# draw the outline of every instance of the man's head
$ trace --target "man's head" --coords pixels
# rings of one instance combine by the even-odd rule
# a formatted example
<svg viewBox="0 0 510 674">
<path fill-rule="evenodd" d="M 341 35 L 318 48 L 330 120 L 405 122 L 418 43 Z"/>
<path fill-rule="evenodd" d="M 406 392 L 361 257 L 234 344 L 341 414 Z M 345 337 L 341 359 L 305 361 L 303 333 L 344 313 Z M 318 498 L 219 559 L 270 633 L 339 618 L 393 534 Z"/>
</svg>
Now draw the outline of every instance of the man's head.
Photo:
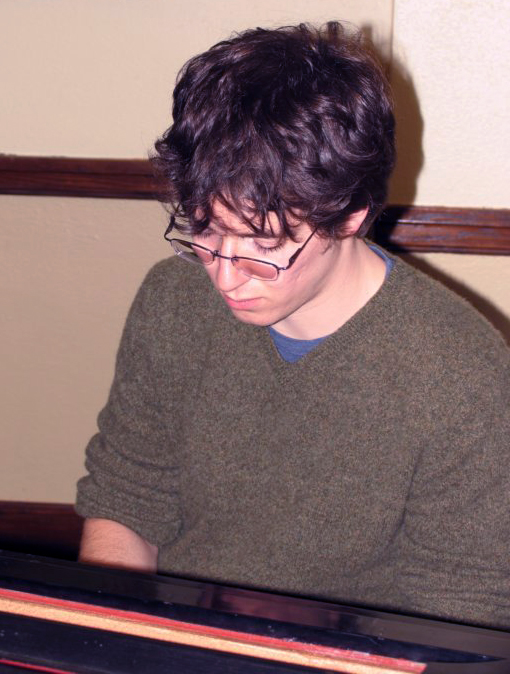
<svg viewBox="0 0 510 674">
<path fill-rule="evenodd" d="M 386 196 L 387 181 L 394 162 L 394 120 L 386 80 L 360 35 L 348 33 L 339 23 L 328 23 L 321 30 L 302 25 L 271 30 L 257 29 L 247 31 L 217 45 L 189 61 L 181 71 L 174 93 L 173 124 L 156 144 L 155 165 L 164 176 L 176 228 L 197 235 L 208 227 L 219 204 L 227 209 L 259 235 L 271 234 L 271 223 L 276 216 L 283 237 L 294 239 L 299 223 L 307 223 L 322 238 L 336 239 L 346 235 L 345 226 L 352 214 L 368 209 L 358 233 L 363 235 L 380 212 Z"/>
</svg>

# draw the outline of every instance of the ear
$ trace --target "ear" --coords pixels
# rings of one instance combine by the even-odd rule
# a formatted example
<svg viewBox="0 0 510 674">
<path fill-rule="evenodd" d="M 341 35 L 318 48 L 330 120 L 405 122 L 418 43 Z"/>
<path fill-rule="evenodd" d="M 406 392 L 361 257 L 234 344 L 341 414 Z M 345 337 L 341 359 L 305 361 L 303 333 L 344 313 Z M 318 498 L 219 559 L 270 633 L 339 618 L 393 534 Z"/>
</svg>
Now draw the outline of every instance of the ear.
<svg viewBox="0 0 510 674">
<path fill-rule="evenodd" d="M 368 213 L 368 207 L 363 209 L 355 212 L 351 214 L 342 227 L 342 231 L 344 232 L 346 236 L 355 236 L 363 223 Z"/>
</svg>

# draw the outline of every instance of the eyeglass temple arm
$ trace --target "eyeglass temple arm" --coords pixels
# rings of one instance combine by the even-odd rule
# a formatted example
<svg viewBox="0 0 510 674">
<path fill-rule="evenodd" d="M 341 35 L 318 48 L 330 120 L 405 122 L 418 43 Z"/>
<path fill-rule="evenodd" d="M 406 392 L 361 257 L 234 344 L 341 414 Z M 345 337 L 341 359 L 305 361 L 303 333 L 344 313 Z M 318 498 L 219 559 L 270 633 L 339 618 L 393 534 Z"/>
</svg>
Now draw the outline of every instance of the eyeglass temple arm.
<svg viewBox="0 0 510 674">
<path fill-rule="evenodd" d="M 277 268 L 281 271 L 288 270 L 293 265 L 300 254 L 305 247 L 314 235 L 318 228 L 316 227 L 311 233 L 301 247 L 297 249 L 293 255 L 289 259 L 287 266 Z"/>
<path fill-rule="evenodd" d="M 174 227 L 174 221 L 173 216 L 170 222 L 170 223 L 165 231 L 164 235 L 164 239 L 169 240 L 169 236 Z"/>
</svg>

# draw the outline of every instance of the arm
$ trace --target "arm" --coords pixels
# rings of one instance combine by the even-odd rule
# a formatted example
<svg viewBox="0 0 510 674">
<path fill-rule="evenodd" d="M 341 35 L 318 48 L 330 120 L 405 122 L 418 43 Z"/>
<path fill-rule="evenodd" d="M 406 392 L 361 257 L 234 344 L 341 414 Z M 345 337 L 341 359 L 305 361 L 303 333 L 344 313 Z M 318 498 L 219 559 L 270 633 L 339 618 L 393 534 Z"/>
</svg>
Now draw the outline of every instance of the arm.
<svg viewBox="0 0 510 674">
<path fill-rule="evenodd" d="M 79 562 L 123 568 L 146 572 L 156 572 L 158 549 L 155 545 L 151 544 L 126 526 L 112 520 L 96 518 L 90 518 L 85 520 L 80 549 Z"/>
<path fill-rule="evenodd" d="M 76 506 L 77 513 L 86 519 L 80 559 L 87 562 L 155 571 L 157 550 L 172 544 L 180 533 L 181 519 L 178 449 L 180 445 L 178 404 L 180 399 L 178 387 L 174 384 L 173 347 L 162 335 L 171 332 L 169 314 L 176 315 L 159 300 L 160 295 L 169 296 L 166 266 L 159 265 L 148 277 L 136 297 L 128 317 L 119 349 L 115 377 L 107 404 L 99 416 L 99 433 L 92 438 L 87 448 L 86 466 L 88 474 L 79 481 Z"/>
<path fill-rule="evenodd" d="M 494 368 L 482 367 L 482 360 L 448 389 L 444 386 L 444 394 L 435 413 L 436 424 L 430 433 L 414 474 L 413 487 L 409 495 L 401 533 L 398 557 L 401 568 L 402 589 L 414 611 L 428 613 L 433 605 L 436 616 L 508 629 L 510 622 L 510 579 L 508 557 L 510 534 L 510 473 L 509 450 L 510 426 L 510 374 L 508 354 L 502 352 L 493 358 Z"/>
</svg>

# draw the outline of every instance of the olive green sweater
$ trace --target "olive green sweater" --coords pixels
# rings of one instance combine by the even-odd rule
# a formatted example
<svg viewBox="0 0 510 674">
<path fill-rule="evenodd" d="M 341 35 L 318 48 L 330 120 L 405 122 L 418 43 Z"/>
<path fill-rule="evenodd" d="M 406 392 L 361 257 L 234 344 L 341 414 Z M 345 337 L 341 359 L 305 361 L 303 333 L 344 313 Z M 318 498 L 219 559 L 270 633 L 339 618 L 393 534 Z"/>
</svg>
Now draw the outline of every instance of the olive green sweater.
<svg viewBox="0 0 510 674">
<path fill-rule="evenodd" d="M 205 271 L 174 258 L 156 265 L 143 284 L 130 311 L 118 355 L 116 373 L 109 400 L 99 417 L 99 431 L 87 448 L 87 476 L 79 482 L 77 509 L 84 516 L 109 518 L 125 524 L 159 547 L 159 567 L 162 572 L 479 623 L 510 627 L 510 459 L 510 356 L 499 335 L 466 303 L 399 260 L 378 293 L 352 319 L 296 364 L 281 360 L 266 329 L 237 322 L 212 287 Z"/>
</svg>

